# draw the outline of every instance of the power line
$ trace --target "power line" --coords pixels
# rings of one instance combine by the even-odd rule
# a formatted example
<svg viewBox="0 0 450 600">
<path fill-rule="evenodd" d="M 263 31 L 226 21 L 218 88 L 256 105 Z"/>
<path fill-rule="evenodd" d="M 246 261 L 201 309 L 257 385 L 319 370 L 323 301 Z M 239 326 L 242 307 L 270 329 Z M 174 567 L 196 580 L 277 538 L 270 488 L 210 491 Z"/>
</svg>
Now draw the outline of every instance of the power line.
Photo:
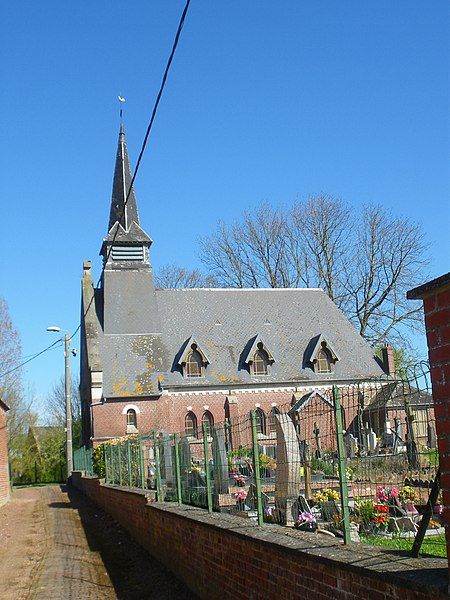
<svg viewBox="0 0 450 600">
<path fill-rule="evenodd" d="M 181 16 L 173 44 L 164 72 L 160 86 L 153 108 L 138 158 L 127 194 L 119 221 L 121 220 L 124 215 L 126 206 L 128 202 L 140 165 L 151 132 L 158 108 L 166 83 L 168 75 L 179 41 L 189 6 L 191 0 L 187 0 Z M 63 341 L 60 339 L 41 351 L 31 356 L 21 364 L 17 365 L 4 373 L 0 374 L 0 379 L 17 370 L 32 361 L 52 348 Z M 105 264 L 109 258 L 115 240 L 119 229 L 117 227 L 111 245 L 106 257 Z M 81 322 L 70 337 L 71 340 L 77 334 L 81 327 Z M 98 287 L 104 272 L 104 264 L 96 287 Z M 92 299 L 83 316 L 85 317 L 91 305 Z"/>
<path fill-rule="evenodd" d="M 48 351 L 58 344 L 62 343 L 62 339 L 58 339 L 53 343 L 49 346 L 42 350 L 36 353 L 26 360 L 20 364 L 1 374 L 0 375 L 0 379 L 17 370 L 24 366 L 26 364 L 37 358 L 39 356 Z"/>
<path fill-rule="evenodd" d="M 159 104 L 166 84 L 167 78 L 180 37 L 191 0 L 187 0 L 181 16 L 173 44 L 165 69 L 157 96 L 153 108 L 151 116 L 144 138 L 128 191 L 125 200 L 124 205 L 119 219 L 119 223 L 124 216 L 126 207 L 133 187 L 148 140 L 156 115 Z M 109 258 L 114 243 L 119 230 L 117 226 L 110 248 L 105 259 L 105 264 Z M 103 267 L 97 285 L 99 285 L 104 271 L 104 265 Z"/>
<path fill-rule="evenodd" d="M 124 216 L 126 207 L 142 160 L 153 125 L 161 98 L 165 87 L 168 75 L 179 41 L 191 0 L 187 0 L 182 13 L 178 26 L 170 54 L 166 65 L 159 89 L 153 108 L 150 119 L 139 154 L 130 184 L 120 216 L 118 221 L 120 222 Z M 117 227 L 115 232 L 109 249 L 106 255 L 100 276 L 97 282 L 96 287 L 100 285 L 105 268 L 105 265 L 108 260 L 118 233 L 120 227 Z M 94 296 L 89 303 L 83 316 L 84 319 L 94 299 Z M 74 337 L 81 328 L 81 322 L 71 336 Z"/>
</svg>

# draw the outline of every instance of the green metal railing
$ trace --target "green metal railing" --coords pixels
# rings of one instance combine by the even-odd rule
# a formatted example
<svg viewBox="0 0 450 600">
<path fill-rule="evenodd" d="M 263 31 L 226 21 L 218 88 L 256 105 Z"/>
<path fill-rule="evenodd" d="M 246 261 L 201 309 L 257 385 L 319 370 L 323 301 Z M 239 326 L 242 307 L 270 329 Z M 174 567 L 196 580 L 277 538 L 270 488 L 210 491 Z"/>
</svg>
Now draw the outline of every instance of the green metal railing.
<svg viewBox="0 0 450 600">
<path fill-rule="evenodd" d="M 410 380 L 376 380 L 357 385 L 341 386 L 295 396 L 289 405 L 275 407 L 266 415 L 259 406 L 249 413 L 218 424 L 203 421 L 201 431 L 191 427 L 188 431 L 173 433 L 154 431 L 142 436 L 127 436 L 104 443 L 105 478 L 108 484 L 154 490 L 158 500 L 196 506 L 209 511 L 220 511 L 254 519 L 260 525 L 267 522 L 307 529 L 310 524 L 327 529 L 350 543 L 350 534 L 357 526 L 364 539 L 379 533 L 385 535 L 388 527 L 395 524 L 396 515 L 414 502 L 407 498 L 416 496 L 416 504 L 425 504 L 437 470 L 437 455 L 431 394 L 427 383 L 417 377 Z M 82 448 L 74 454 L 75 467 L 92 474 L 92 451 Z M 435 542 L 442 545 L 441 538 L 434 536 Z M 435 517 L 434 526 L 440 525 Z"/>
<path fill-rule="evenodd" d="M 73 460 L 74 470 L 79 471 L 84 471 L 87 475 L 91 476 L 95 475 L 93 467 L 93 461 L 92 456 L 93 452 L 92 448 L 88 448 L 83 446 L 73 451 Z"/>
</svg>

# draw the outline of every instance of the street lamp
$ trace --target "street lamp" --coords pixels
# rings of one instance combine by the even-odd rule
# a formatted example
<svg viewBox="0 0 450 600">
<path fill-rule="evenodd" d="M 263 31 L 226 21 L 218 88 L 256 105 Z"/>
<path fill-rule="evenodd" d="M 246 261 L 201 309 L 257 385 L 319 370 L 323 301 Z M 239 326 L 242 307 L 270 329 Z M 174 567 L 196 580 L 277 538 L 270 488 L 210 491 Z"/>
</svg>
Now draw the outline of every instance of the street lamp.
<svg viewBox="0 0 450 600">
<path fill-rule="evenodd" d="M 73 469 L 72 446 L 72 422 L 71 399 L 70 361 L 69 363 L 70 347 L 70 340 L 71 338 L 69 333 L 65 332 L 64 341 L 65 339 L 65 398 L 66 420 L 66 453 L 67 477 L 71 476 Z M 53 332 L 61 332 L 61 328 L 58 326 L 48 326 L 46 331 Z M 76 355 L 76 350 L 73 349 L 71 354 Z"/>
</svg>

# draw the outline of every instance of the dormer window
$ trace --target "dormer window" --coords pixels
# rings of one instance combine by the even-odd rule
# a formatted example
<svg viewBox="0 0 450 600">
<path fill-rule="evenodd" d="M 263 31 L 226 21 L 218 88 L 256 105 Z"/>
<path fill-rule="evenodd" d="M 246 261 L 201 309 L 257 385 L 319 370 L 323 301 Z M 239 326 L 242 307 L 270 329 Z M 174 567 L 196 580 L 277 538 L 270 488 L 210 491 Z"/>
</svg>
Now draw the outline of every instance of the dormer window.
<svg viewBox="0 0 450 600">
<path fill-rule="evenodd" d="M 260 342 L 256 351 L 253 357 L 252 369 L 254 375 L 268 375 L 268 364 L 269 364 L 267 352 L 263 348 L 263 344 Z"/>
<path fill-rule="evenodd" d="M 193 377 L 201 377 L 203 373 L 203 365 L 202 358 L 200 354 L 196 349 L 192 349 L 192 351 L 188 355 L 186 359 L 185 368 L 185 376 L 190 378 Z"/>
<path fill-rule="evenodd" d="M 306 352 L 307 354 L 307 360 L 315 372 L 321 374 L 331 373 L 334 371 L 335 363 L 340 359 L 329 342 L 325 339 L 323 335 L 319 335 L 312 339 Z"/>
<path fill-rule="evenodd" d="M 199 378 L 205 376 L 205 370 L 209 362 L 207 357 L 195 339 L 191 336 L 182 346 L 176 358 L 174 363 L 179 371 L 187 378 Z"/>
<path fill-rule="evenodd" d="M 250 339 L 240 357 L 240 368 L 245 368 L 251 374 L 257 376 L 269 375 L 269 368 L 275 361 L 269 350 L 258 334 L 255 338 Z"/>
<path fill-rule="evenodd" d="M 332 364 L 331 355 L 329 351 L 326 347 L 324 344 L 317 354 L 317 373 L 328 373 L 332 372 Z"/>
</svg>

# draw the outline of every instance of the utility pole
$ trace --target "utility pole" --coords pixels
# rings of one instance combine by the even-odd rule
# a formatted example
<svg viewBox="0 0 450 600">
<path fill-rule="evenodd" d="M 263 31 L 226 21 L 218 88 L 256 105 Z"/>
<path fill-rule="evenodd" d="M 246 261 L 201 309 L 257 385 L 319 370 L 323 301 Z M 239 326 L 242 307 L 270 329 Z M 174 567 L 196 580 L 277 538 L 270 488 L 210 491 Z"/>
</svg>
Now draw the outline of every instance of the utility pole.
<svg viewBox="0 0 450 600">
<path fill-rule="evenodd" d="M 71 476 L 73 469 L 72 431 L 72 422 L 71 399 L 71 390 L 70 367 L 70 336 L 67 332 L 65 335 L 65 394 L 66 416 L 66 453 L 67 473 L 67 477 Z"/>
</svg>

